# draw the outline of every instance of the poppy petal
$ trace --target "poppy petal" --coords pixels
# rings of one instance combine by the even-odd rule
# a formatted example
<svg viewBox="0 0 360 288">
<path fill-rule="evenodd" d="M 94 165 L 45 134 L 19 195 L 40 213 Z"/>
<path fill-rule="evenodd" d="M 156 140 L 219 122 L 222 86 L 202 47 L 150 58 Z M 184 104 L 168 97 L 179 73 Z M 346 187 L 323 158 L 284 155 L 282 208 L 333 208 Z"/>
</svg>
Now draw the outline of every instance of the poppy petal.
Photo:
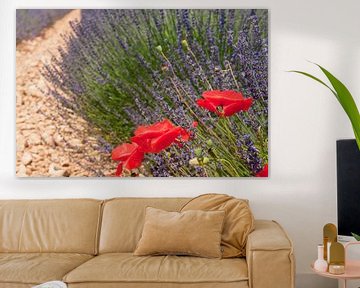
<svg viewBox="0 0 360 288">
<path fill-rule="evenodd" d="M 139 167 L 141 164 L 144 158 L 144 152 L 143 152 L 138 149 L 136 149 L 128 158 L 123 164 L 126 169 L 131 170 Z"/>
<path fill-rule="evenodd" d="M 154 153 L 158 153 L 163 150 L 169 147 L 176 139 L 180 134 L 182 128 L 180 127 L 176 127 L 164 134 L 157 138 L 152 141 L 151 149 L 152 150 L 148 152 Z"/>
<path fill-rule="evenodd" d="M 115 173 L 116 176 L 121 177 L 123 169 L 123 164 L 120 162 L 117 167 L 117 169 Z"/>
<path fill-rule="evenodd" d="M 127 159 L 131 154 L 134 150 L 138 148 L 138 145 L 134 143 L 125 143 L 118 146 L 114 149 L 112 151 L 112 159 L 116 161 L 123 161 Z"/>
<path fill-rule="evenodd" d="M 257 177 L 268 177 L 268 164 L 265 164 L 262 170 L 255 175 Z"/>
<path fill-rule="evenodd" d="M 217 106 L 219 106 L 223 104 L 222 101 L 222 91 L 218 90 L 209 90 L 211 91 L 207 91 L 203 92 L 202 97 L 210 103 L 216 107 Z M 211 111 L 214 112 L 216 111 Z"/>
<path fill-rule="evenodd" d="M 235 91 L 231 90 L 224 90 L 226 91 L 222 91 L 223 106 L 224 105 L 229 104 L 234 102 L 235 101 L 242 101 L 244 98 L 243 94 L 240 92 Z"/>
<path fill-rule="evenodd" d="M 142 136 L 133 136 L 131 139 L 131 141 L 135 143 L 141 147 L 143 151 L 147 152 L 150 149 L 151 145 L 151 138 L 146 138 Z"/>
<path fill-rule="evenodd" d="M 247 98 L 242 101 L 243 105 L 243 109 L 241 110 L 246 111 L 247 111 L 251 106 L 253 102 L 253 98 L 249 98 L 251 97 Z"/>
<path fill-rule="evenodd" d="M 143 126 L 139 126 L 135 131 L 134 134 L 136 136 L 147 138 L 157 137 L 159 136 L 168 130 L 175 127 L 172 123 L 172 122 L 167 119 L 164 119 L 163 121 L 155 123 L 155 124 Z"/>
<path fill-rule="evenodd" d="M 209 101 L 205 99 L 199 99 L 195 102 L 197 102 L 198 106 L 202 107 L 210 111 L 211 112 L 217 112 L 217 110 L 216 105 L 215 105 Z"/>
<path fill-rule="evenodd" d="M 241 101 L 238 101 L 228 105 L 224 106 L 223 107 L 224 116 L 230 116 L 238 112 L 243 111 L 247 111 L 250 107 L 252 103 L 252 98 L 248 98 Z"/>
<path fill-rule="evenodd" d="M 164 119 L 164 120 L 151 125 L 138 127 L 135 132 L 135 136 L 131 138 L 132 142 L 136 143 L 141 149 L 142 153 L 157 153 L 170 146 L 174 142 L 176 141 L 179 136 L 181 136 L 182 140 L 187 141 L 191 135 L 188 135 L 187 131 L 181 127 L 174 125 L 169 119 Z"/>
<path fill-rule="evenodd" d="M 203 98 L 207 100 L 216 106 L 221 106 L 234 103 L 234 101 L 239 101 L 244 99 L 244 98 L 241 92 L 239 92 L 232 90 L 226 90 L 222 91 L 218 90 L 213 90 L 209 91 L 206 91 L 202 94 Z"/>
<path fill-rule="evenodd" d="M 181 129 L 180 136 L 181 136 L 181 140 L 183 141 L 187 141 L 189 140 L 191 136 L 189 132 L 184 129 Z"/>
</svg>

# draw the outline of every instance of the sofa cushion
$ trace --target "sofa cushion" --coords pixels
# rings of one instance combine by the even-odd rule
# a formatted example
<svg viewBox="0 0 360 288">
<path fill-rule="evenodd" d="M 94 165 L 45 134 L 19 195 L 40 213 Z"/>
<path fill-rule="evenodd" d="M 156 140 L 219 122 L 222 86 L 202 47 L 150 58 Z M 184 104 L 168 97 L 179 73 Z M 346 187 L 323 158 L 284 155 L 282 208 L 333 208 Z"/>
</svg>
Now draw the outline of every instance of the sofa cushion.
<svg viewBox="0 0 360 288">
<path fill-rule="evenodd" d="M 0 200 L 0 253 L 13 252 L 39 253 L 44 252 L 95 254 L 97 250 L 97 240 L 101 211 L 102 201 L 87 199 L 66 199 L 62 200 Z"/>
<path fill-rule="evenodd" d="M 118 282 L 125 283 L 158 283 L 158 288 L 163 283 L 227 283 L 247 281 L 248 277 L 247 265 L 245 260 L 240 258 L 228 259 L 212 259 L 184 256 L 134 256 L 130 253 L 112 253 L 98 256 L 78 267 L 64 277 L 64 281 L 71 284 L 76 283 L 96 283 L 103 282 L 114 283 Z M 144 287 L 150 287 L 145 285 Z"/>
<path fill-rule="evenodd" d="M 254 228 L 254 218 L 248 204 L 248 200 L 237 199 L 231 196 L 223 194 L 204 194 L 192 199 L 182 207 L 181 211 L 196 210 L 203 210 L 214 211 L 222 210 L 226 212 L 221 242 L 223 253 L 222 258 L 240 257 L 245 257 L 246 253 L 246 243 L 248 235 Z"/>
<path fill-rule="evenodd" d="M 104 205 L 99 246 L 99 253 L 133 252 L 141 236 L 144 221 L 145 209 L 148 206 L 169 211 L 179 211 L 184 204 L 189 201 L 189 198 L 118 198 L 105 201 Z"/>
<path fill-rule="evenodd" d="M 224 211 L 209 211 L 193 210 L 182 212 L 170 212 L 150 207 L 147 206 L 144 226 L 141 238 L 133 254 L 138 256 L 151 255 L 190 255 L 211 258 L 221 258 L 221 248 L 220 250 L 221 235 L 225 213 Z"/>
<path fill-rule="evenodd" d="M 53 280 L 61 280 L 63 276 L 75 268 L 93 257 L 94 256 L 83 254 L 59 253 L 0 253 L 0 283 L 5 283 L 12 284 L 10 283 L 26 284 L 38 284 Z"/>
</svg>

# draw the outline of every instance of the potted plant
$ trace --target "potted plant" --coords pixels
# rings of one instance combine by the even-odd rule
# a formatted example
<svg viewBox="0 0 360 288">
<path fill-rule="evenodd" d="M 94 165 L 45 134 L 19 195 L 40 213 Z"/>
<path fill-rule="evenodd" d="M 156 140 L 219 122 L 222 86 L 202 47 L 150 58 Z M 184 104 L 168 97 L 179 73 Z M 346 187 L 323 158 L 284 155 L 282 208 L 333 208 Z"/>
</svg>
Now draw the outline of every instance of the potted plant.
<svg viewBox="0 0 360 288">
<path fill-rule="evenodd" d="M 353 233 L 352 232 L 352 236 L 358 241 L 360 241 L 360 235 Z"/>
<path fill-rule="evenodd" d="M 331 86 L 327 84 L 318 78 L 306 72 L 294 70 L 290 71 L 291 72 L 298 73 L 306 76 L 320 83 L 329 89 L 334 95 L 342 106 L 350 121 L 351 122 L 355 137 L 359 149 L 360 151 L 360 114 L 353 97 L 345 85 L 327 70 L 318 64 L 313 63 L 318 66 L 325 75 L 330 82 Z"/>
<path fill-rule="evenodd" d="M 350 92 L 345 85 L 326 69 L 319 65 L 314 63 L 316 65 L 317 65 L 324 74 L 329 81 L 330 85 L 326 84 L 325 82 L 314 76 L 306 72 L 294 70 L 289 72 L 299 73 L 306 76 L 320 83 L 329 89 L 339 102 L 341 106 L 342 106 L 350 121 L 353 129 L 357 145 L 360 153 L 360 114 L 353 97 Z M 354 238 L 358 241 L 360 241 L 360 235 L 353 233 L 351 233 Z M 352 161 L 358 161 L 357 159 Z"/>
</svg>

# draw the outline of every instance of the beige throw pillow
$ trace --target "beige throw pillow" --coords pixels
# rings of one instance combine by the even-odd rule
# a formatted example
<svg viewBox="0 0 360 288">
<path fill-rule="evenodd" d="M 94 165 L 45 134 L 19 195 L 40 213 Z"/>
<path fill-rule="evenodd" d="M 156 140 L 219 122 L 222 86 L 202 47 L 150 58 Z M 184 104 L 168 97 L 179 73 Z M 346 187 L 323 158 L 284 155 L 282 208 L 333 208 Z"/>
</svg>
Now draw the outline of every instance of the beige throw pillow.
<svg viewBox="0 0 360 288">
<path fill-rule="evenodd" d="M 237 199 L 231 196 L 223 194 L 203 194 L 191 200 L 182 207 L 181 211 L 195 210 L 216 211 L 220 210 L 226 213 L 222 235 L 221 246 L 223 251 L 222 258 L 242 257 L 246 256 L 246 245 L 248 234 L 254 230 L 254 218 L 249 206 L 247 200 Z"/>
<path fill-rule="evenodd" d="M 225 213 L 224 211 L 205 211 L 193 210 L 182 212 L 170 212 L 150 207 L 146 208 L 145 220 L 141 237 L 133 254 L 138 256 L 151 255 L 189 255 L 210 258 L 221 258 L 221 250 L 220 246 L 221 240 L 221 235 Z"/>
</svg>

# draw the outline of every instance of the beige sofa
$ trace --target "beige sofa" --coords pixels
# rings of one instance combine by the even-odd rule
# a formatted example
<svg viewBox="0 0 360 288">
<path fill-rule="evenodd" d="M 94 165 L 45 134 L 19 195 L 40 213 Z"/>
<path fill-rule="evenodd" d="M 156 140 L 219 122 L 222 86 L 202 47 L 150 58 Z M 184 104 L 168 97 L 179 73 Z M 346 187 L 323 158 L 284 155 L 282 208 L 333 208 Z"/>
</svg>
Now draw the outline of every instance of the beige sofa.
<svg viewBox="0 0 360 288">
<path fill-rule="evenodd" d="M 0 200 L 0 288 L 9 287 L 28 287 L 51 280 L 61 280 L 67 283 L 69 287 L 78 288 L 86 287 L 153 288 L 240 288 L 244 287 L 259 288 L 294 288 L 294 257 L 291 242 L 282 228 L 275 222 L 267 220 L 256 220 L 255 230 L 249 235 L 246 258 L 220 259 L 211 259 L 183 256 L 150 256 L 140 257 L 131 255 L 141 235 L 145 207 L 150 206 L 172 211 L 178 210 L 190 199 L 182 198 L 119 198 L 103 201 L 90 199 L 44 200 Z"/>
</svg>

